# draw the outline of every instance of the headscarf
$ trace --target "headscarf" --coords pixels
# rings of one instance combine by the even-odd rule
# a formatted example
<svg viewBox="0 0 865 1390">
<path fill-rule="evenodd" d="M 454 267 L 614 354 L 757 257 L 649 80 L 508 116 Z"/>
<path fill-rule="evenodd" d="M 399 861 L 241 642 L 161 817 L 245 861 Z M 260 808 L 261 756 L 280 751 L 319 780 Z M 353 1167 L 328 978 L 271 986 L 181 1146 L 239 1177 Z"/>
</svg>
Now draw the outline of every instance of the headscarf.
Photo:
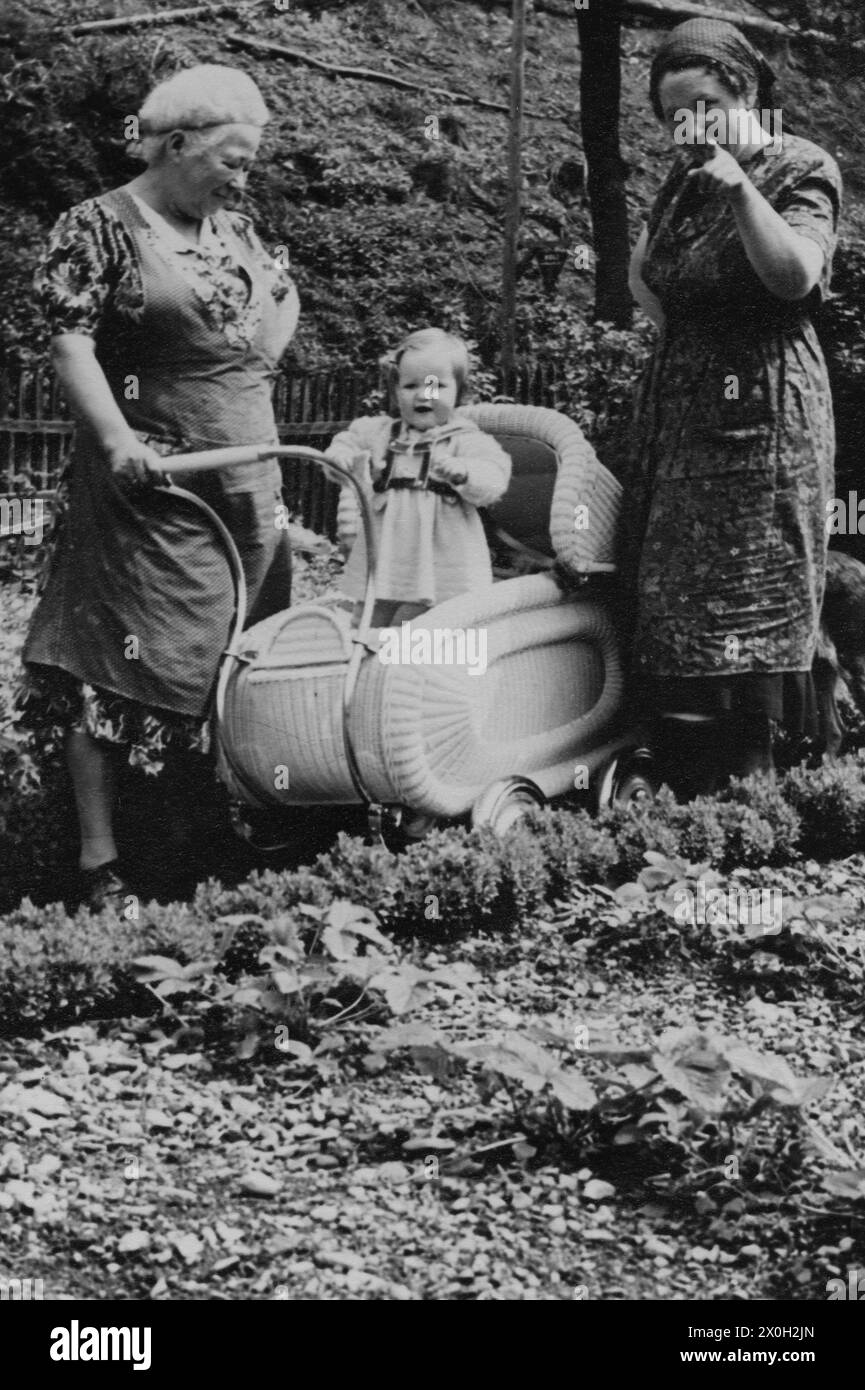
<svg viewBox="0 0 865 1390">
<path fill-rule="evenodd" d="M 656 117 L 664 119 L 659 99 L 659 85 L 664 75 L 691 67 L 710 67 L 717 65 L 749 85 L 757 84 L 758 106 L 767 107 L 771 101 L 771 88 L 775 78 L 774 70 L 736 27 L 728 22 L 705 19 L 691 19 L 677 26 L 666 36 L 655 53 L 650 69 L 650 97 Z"/>
</svg>

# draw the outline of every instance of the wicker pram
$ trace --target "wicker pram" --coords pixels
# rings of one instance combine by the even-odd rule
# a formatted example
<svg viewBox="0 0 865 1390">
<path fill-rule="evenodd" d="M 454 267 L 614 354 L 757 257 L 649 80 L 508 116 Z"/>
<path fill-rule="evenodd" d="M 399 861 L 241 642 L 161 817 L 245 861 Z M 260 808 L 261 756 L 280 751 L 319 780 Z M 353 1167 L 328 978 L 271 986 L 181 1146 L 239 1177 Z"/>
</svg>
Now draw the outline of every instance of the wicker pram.
<svg viewBox="0 0 865 1390">
<path fill-rule="evenodd" d="M 555 559 L 575 580 L 614 570 L 613 549 L 621 489 L 573 422 L 554 410 L 493 403 L 469 408 L 468 413 L 510 452 L 513 462 L 512 486 L 490 516 L 497 538 L 542 572 L 510 578 L 438 605 L 414 620 L 403 634 L 403 660 L 385 662 L 371 617 L 375 599 L 375 549 L 367 501 L 348 473 L 313 450 L 225 450 L 173 460 L 169 470 L 240 462 L 271 453 L 321 462 L 354 487 L 370 562 L 363 616 L 354 628 L 349 607 L 325 600 L 298 605 L 243 631 L 243 587 L 240 575 L 237 631 L 221 668 L 215 709 L 220 774 L 234 796 L 251 807 L 365 805 L 377 827 L 383 813 L 428 821 L 465 816 L 501 827 L 524 809 L 592 782 L 600 801 L 645 790 L 639 732 L 622 730 L 623 675 L 614 628 L 602 600 L 565 592 L 547 570 Z M 458 634 L 485 633 L 485 670 L 474 669 Z"/>
</svg>

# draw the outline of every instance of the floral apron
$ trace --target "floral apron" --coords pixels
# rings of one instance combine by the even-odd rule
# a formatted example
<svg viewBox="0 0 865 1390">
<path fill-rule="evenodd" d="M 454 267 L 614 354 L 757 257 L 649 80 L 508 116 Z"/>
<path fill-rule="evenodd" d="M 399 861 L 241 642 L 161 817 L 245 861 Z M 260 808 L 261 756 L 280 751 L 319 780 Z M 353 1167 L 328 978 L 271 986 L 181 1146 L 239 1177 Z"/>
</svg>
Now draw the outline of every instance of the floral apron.
<svg viewBox="0 0 865 1390">
<path fill-rule="evenodd" d="M 228 561 L 210 523 L 188 503 L 164 490 L 132 497 L 117 486 L 90 434 L 77 428 L 68 480 L 68 505 L 62 518 L 45 587 L 23 651 L 24 661 L 59 668 L 93 686 L 153 708 L 204 717 L 234 612 L 234 585 Z M 113 316 L 96 337 L 96 352 L 119 406 L 134 431 L 162 455 L 219 446 L 275 442 L 276 438 L 269 379 L 287 342 L 286 305 L 277 302 L 243 242 L 223 227 L 224 238 L 261 311 L 256 332 L 248 342 L 208 312 L 205 280 L 198 287 L 158 249 L 133 198 L 119 190 L 104 197 L 123 220 L 139 260 L 145 307 L 138 323 Z M 286 533 L 275 525 L 281 475 L 275 460 L 202 475 L 173 475 L 176 483 L 202 496 L 222 516 L 240 552 L 248 585 L 250 619 L 259 620 L 289 603 L 290 555 Z"/>
</svg>

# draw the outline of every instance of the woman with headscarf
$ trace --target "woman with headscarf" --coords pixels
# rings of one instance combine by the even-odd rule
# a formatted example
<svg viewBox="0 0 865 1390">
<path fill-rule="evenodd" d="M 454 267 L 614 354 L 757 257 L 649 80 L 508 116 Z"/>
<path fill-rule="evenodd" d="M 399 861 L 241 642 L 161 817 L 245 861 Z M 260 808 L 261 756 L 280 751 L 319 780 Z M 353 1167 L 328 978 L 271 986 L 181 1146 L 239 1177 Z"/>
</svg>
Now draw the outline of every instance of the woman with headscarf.
<svg viewBox="0 0 865 1390">
<path fill-rule="evenodd" d="M 114 833 L 114 788 L 117 757 L 156 774 L 170 749 L 206 751 L 208 704 L 232 620 L 234 593 L 227 558 L 207 518 L 157 483 L 160 456 L 218 446 L 277 442 L 269 382 L 298 321 L 298 300 L 292 281 L 258 240 L 249 219 L 235 210 L 269 115 L 254 81 L 237 69 L 203 64 L 176 74 L 153 90 L 140 110 L 139 127 L 145 171 L 126 185 L 71 208 L 54 226 L 35 281 L 51 333 L 53 362 L 77 421 L 71 467 L 61 490 L 60 518 L 47 580 L 25 644 L 24 719 L 50 743 L 52 735 L 64 741 L 81 831 L 82 899 L 94 908 L 123 902 L 131 866 L 120 867 Z M 253 622 L 289 604 L 290 554 L 286 532 L 276 524 L 281 497 L 279 466 L 274 461 L 175 479 L 204 498 L 229 528 L 243 561 Z"/>
<path fill-rule="evenodd" d="M 828 288 L 841 199 L 840 173 L 831 155 L 807 140 L 762 127 L 754 108 L 771 106 L 771 69 L 733 25 L 698 19 L 681 24 L 661 42 L 650 68 L 651 106 L 679 150 L 633 253 L 631 292 L 660 329 L 656 347 L 637 392 L 633 465 L 626 480 L 620 554 L 636 687 L 658 716 L 663 775 L 681 795 L 711 790 L 722 777 L 771 771 L 773 722 L 796 734 L 816 733 L 816 708 L 811 673 L 825 576 L 827 502 L 832 493 L 834 441 L 830 383 L 810 315 Z"/>
</svg>

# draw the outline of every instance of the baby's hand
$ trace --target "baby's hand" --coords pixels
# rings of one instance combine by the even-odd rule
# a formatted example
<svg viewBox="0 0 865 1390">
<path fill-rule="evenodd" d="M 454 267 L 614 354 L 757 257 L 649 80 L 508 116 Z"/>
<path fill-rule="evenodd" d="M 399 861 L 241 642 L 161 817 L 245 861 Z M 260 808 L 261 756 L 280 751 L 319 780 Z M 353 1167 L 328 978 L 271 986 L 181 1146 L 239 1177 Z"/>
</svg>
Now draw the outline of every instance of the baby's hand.
<svg viewBox="0 0 865 1390">
<path fill-rule="evenodd" d="M 455 459 L 448 459 L 437 463 L 433 466 L 433 474 L 455 487 L 465 484 L 468 479 L 467 473 L 459 461 Z"/>
</svg>

